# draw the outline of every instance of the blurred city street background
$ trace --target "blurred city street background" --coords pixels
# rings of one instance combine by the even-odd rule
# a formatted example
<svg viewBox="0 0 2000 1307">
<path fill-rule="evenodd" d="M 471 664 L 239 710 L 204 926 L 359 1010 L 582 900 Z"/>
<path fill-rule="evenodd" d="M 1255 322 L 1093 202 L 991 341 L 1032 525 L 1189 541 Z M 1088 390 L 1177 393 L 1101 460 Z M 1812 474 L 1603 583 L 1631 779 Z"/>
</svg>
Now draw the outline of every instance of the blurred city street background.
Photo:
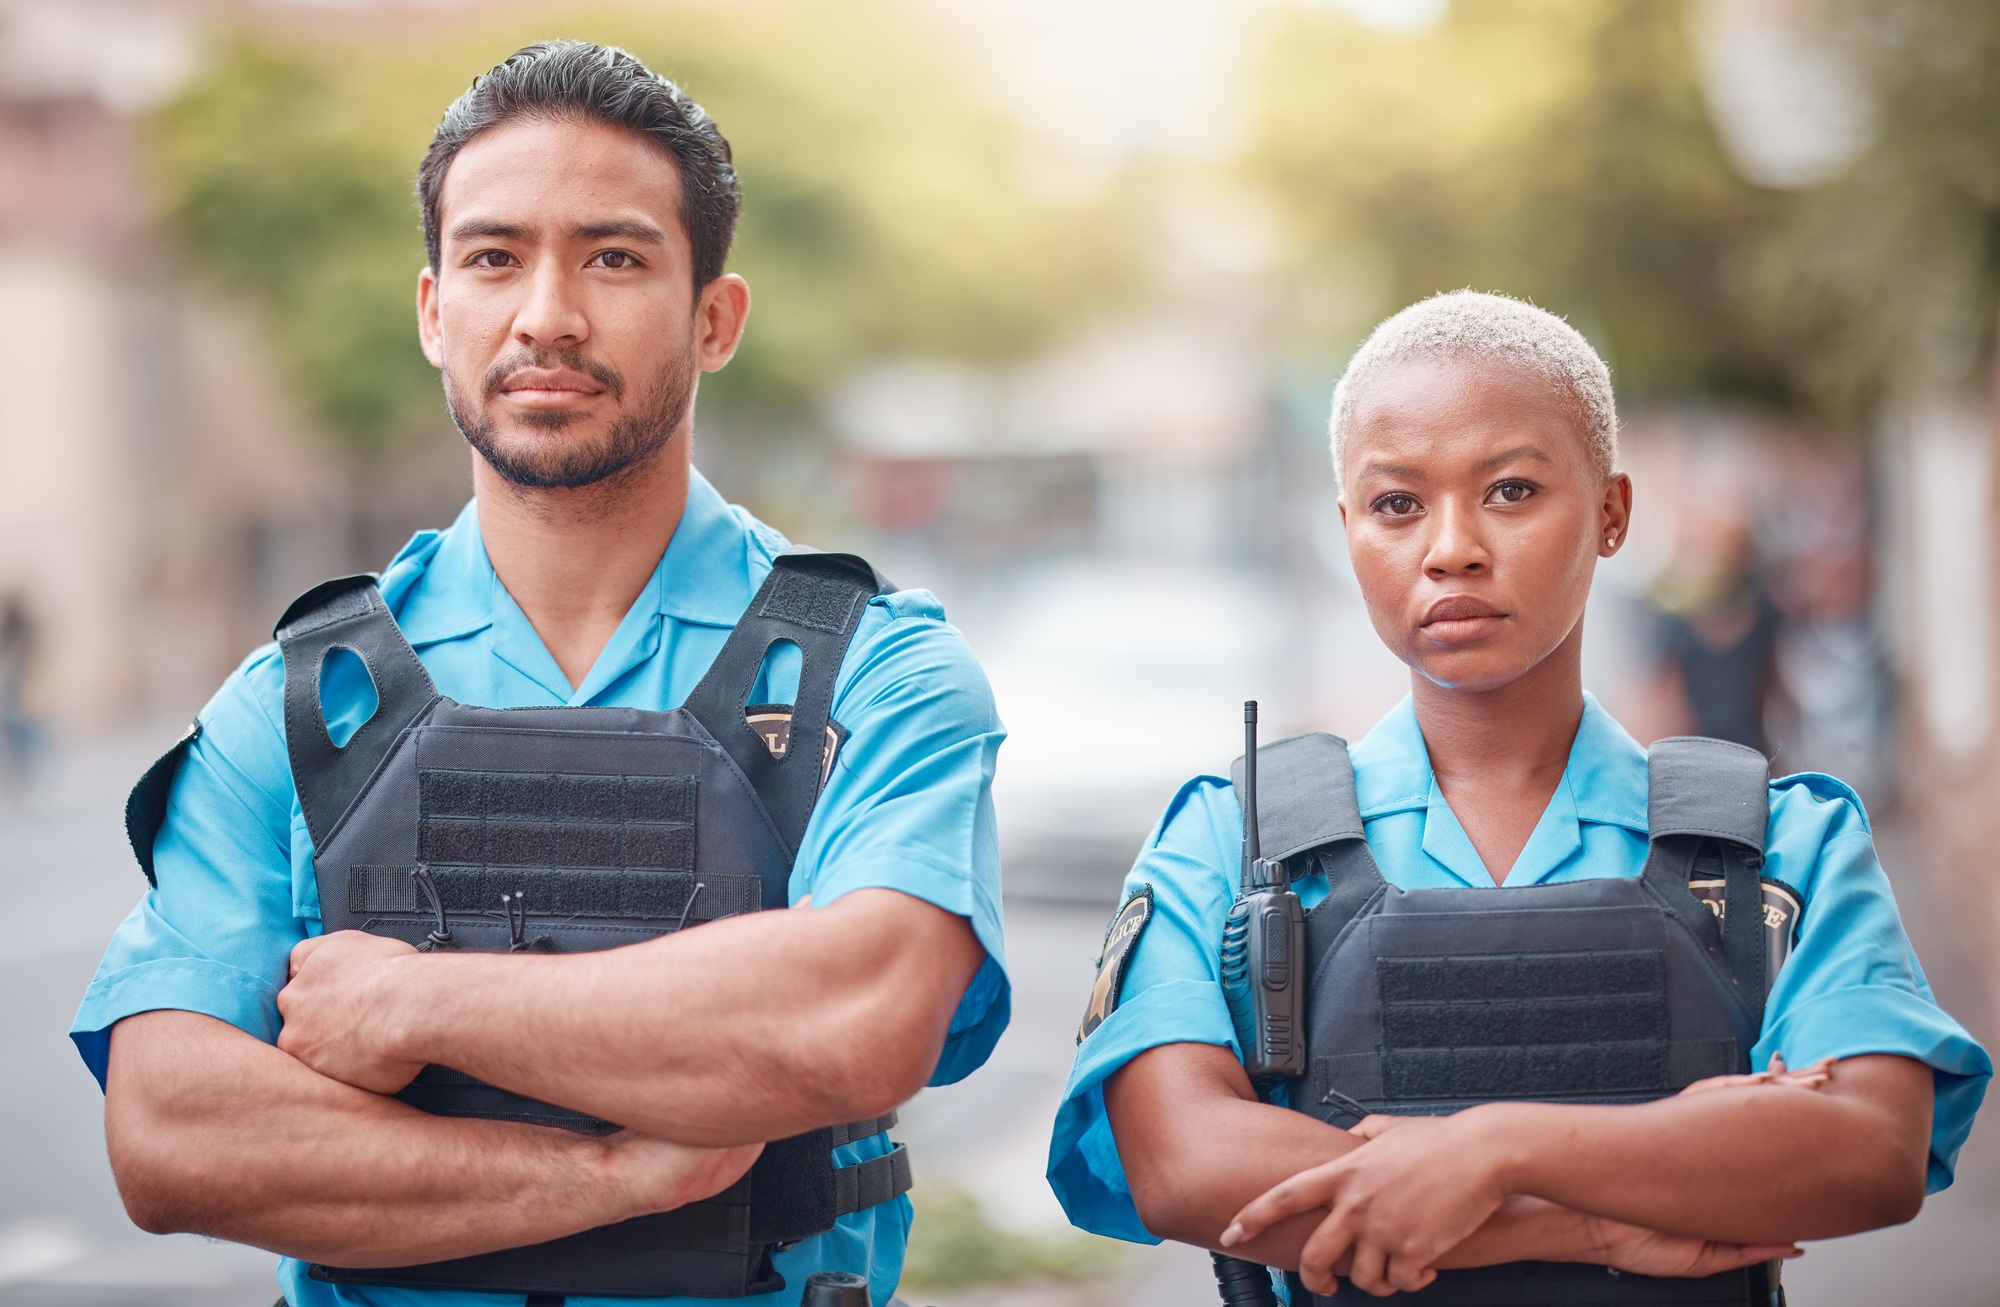
<svg viewBox="0 0 2000 1307">
<path fill-rule="evenodd" d="M 1587 684 L 1638 737 L 1719 733 L 1852 782 L 1867 800 L 1914 939 L 1945 1005 L 1990 1041 L 2000 981 L 2000 859 L 1985 820 L 2000 804 L 1995 332 L 2000 325 L 2000 10 L 1988 0 L 695 0 L 579 4 L 396 0 L 0 0 L 0 749 L 0 1305 L 268 1304 L 271 1257 L 227 1244 L 142 1235 L 123 1219 L 102 1153 L 101 1102 L 64 1032 L 104 941 L 142 887 L 117 818 L 125 789 L 300 590 L 331 575 L 380 567 L 414 529 L 446 523 L 468 494 L 467 458 L 415 343 L 410 299 L 422 256 L 409 180 L 438 114 L 473 76 L 528 40 L 560 34 L 627 45 L 704 102 L 734 143 L 746 204 L 734 259 L 757 303 L 743 352 L 701 390 L 695 460 L 724 491 L 803 543 L 862 551 L 901 584 L 936 590 L 986 666 L 1011 733 L 998 778 L 1016 1020 L 987 1069 L 908 1108 L 921 1215 L 907 1298 L 949 1307 L 1211 1303 L 1205 1256 L 1070 1237 L 1039 1174 L 1098 940 L 1126 864 L 1173 789 L 1237 752 L 1241 699 L 1260 698 L 1268 731 L 1364 732 L 1407 685 L 1371 632 L 1345 560 L 1323 435 L 1331 382 L 1372 324 L 1419 296 L 1464 285 L 1521 295 L 1568 317 L 1611 362 L 1639 504 L 1630 546 L 1602 570 L 1589 617 Z M 2000 1303 L 2000 1126 L 1981 1124 L 1955 1186 L 1908 1227 L 1817 1246 L 1788 1275 L 1794 1305 Z"/>
</svg>

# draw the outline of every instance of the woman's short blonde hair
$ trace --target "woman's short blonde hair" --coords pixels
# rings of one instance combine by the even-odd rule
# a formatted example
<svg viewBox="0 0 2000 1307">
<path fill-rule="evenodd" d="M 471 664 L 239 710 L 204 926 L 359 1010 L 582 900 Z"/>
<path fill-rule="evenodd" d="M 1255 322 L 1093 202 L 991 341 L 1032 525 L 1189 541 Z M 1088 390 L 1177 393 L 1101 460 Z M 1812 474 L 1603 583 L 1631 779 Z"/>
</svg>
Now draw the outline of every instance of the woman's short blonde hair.
<svg viewBox="0 0 2000 1307">
<path fill-rule="evenodd" d="M 1521 299 L 1466 289 L 1438 294 L 1401 310 L 1378 325 L 1355 353 L 1334 390 L 1330 428 L 1332 459 L 1338 479 L 1359 396 L 1373 376 L 1394 364 L 1421 358 L 1450 358 L 1501 362 L 1533 369 L 1562 391 L 1574 406 L 1593 459 L 1601 475 L 1610 476 L 1616 466 L 1618 422 L 1609 368 L 1585 338 L 1561 318 Z"/>
</svg>

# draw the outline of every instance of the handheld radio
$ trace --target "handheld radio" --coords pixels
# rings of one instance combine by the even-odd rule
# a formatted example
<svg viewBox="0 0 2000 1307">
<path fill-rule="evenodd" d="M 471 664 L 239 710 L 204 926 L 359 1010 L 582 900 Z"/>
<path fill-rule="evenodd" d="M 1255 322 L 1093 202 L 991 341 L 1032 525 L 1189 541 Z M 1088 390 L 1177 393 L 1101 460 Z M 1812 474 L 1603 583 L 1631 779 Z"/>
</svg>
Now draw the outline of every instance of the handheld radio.
<svg viewBox="0 0 2000 1307">
<path fill-rule="evenodd" d="M 1304 914 L 1283 862 L 1261 857 L 1256 794 L 1258 704 L 1253 700 L 1244 703 L 1245 747 L 1243 786 L 1239 796 L 1243 814 L 1241 890 L 1226 919 L 1221 954 L 1221 978 L 1249 1078 L 1260 1086 L 1306 1073 L 1304 996 L 1305 936 Z"/>
<path fill-rule="evenodd" d="M 1304 986 L 1299 973 L 1305 964 L 1304 914 L 1283 862 L 1261 857 L 1256 791 L 1258 704 L 1253 700 L 1244 704 L 1245 750 L 1243 783 L 1239 796 L 1243 814 L 1242 868 L 1239 894 L 1226 918 L 1221 953 L 1221 979 L 1246 1070 L 1261 1099 L 1273 1082 L 1305 1074 Z M 1218 1290 L 1225 1307 L 1278 1307 L 1269 1269 L 1255 1263 L 1214 1252 L 1212 1259 Z"/>
</svg>

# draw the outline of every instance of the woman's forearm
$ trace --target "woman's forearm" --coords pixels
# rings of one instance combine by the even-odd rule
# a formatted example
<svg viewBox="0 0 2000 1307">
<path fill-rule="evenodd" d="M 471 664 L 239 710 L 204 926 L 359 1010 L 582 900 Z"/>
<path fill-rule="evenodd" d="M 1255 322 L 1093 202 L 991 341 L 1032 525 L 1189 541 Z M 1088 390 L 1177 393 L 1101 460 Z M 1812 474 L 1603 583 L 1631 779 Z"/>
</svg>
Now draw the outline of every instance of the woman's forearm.
<svg viewBox="0 0 2000 1307">
<path fill-rule="evenodd" d="M 1901 1057 L 1867 1056 L 1842 1060 L 1820 1091 L 1750 1088 L 1683 1095 L 1640 1106 L 1595 1107 L 1522 1103 L 1488 1105 L 1470 1110 L 1462 1121 L 1492 1153 L 1505 1190 L 1673 1234 L 1746 1243 L 1834 1237 L 1909 1220 L 1922 1204 L 1930 1129 L 1932 1078 L 1929 1067 Z"/>
</svg>

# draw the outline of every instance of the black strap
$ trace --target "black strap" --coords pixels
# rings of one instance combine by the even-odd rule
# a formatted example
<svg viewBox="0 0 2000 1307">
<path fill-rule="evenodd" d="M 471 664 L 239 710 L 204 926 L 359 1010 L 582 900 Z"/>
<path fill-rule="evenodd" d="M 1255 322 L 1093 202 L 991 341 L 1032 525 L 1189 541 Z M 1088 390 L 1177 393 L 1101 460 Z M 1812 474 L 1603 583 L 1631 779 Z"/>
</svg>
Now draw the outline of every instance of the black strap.
<svg viewBox="0 0 2000 1307">
<path fill-rule="evenodd" d="M 910 1191 L 912 1178 L 906 1147 L 899 1143 L 884 1155 L 850 1166 L 838 1168 L 833 1172 L 835 1185 L 834 1210 L 836 1215 L 851 1214 L 883 1203 Z"/>
<path fill-rule="evenodd" d="M 888 585 L 865 561 L 848 554 L 792 553 L 780 556 L 704 677 L 687 699 L 685 707 L 735 761 L 761 799 L 790 856 L 795 856 L 820 789 L 822 753 L 838 671 L 869 599 Z M 792 709 L 788 749 L 777 758 L 744 717 L 752 690 L 771 646 L 787 639 L 800 648 L 802 660 L 798 690 Z"/>
<path fill-rule="evenodd" d="M 1720 955 L 1723 967 L 1744 1006 L 1761 1027 L 1767 984 L 1760 867 L 1769 808 L 1768 763 L 1760 752 L 1735 743 L 1697 737 L 1675 737 L 1657 742 L 1649 752 L 1649 855 L 1642 875 L 1654 891 L 1684 920 L 1708 949 Z M 1715 864 L 1725 882 L 1721 924 L 1687 887 L 1698 863 Z"/>
<path fill-rule="evenodd" d="M 430 677 L 389 612 L 371 573 L 324 582 L 296 600 L 279 620 L 275 632 L 283 658 L 285 731 L 292 776 L 315 850 L 321 847 L 392 749 L 403 730 L 429 710 L 438 697 Z M 332 743 L 321 707 L 320 674 L 325 656 L 334 648 L 346 648 L 361 658 L 377 691 L 378 708 L 343 747 Z"/>
<path fill-rule="evenodd" d="M 1258 814 L 1262 846 L 1269 857 L 1292 862 L 1293 878 L 1322 873 L 1327 879 L 1327 896 L 1306 915 L 1307 954 L 1316 970 L 1343 929 L 1377 897 L 1390 891 L 1367 845 L 1347 742 L 1328 733 L 1311 733 L 1275 741 L 1258 749 Z M 1244 772 L 1241 757 L 1232 766 L 1232 781 L 1240 786 Z"/>
<path fill-rule="evenodd" d="M 179 739 L 145 771 L 128 796 L 125 811 L 125 824 L 129 842 L 149 884 L 157 887 L 154 853 L 155 840 L 166 819 L 172 788 L 182 762 L 202 733 L 201 723 L 197 720 L 189 726 Z"/>
<path fill-rule="evenodd" d="M 893 1110 L 880 1116 L 863 1121 L 838 1125 L 830 1127 L 831 1145 L 836 1147 L 872 1137 L 894 1127 L 898 1120 L 897 1112 Z"/>
</svg>

